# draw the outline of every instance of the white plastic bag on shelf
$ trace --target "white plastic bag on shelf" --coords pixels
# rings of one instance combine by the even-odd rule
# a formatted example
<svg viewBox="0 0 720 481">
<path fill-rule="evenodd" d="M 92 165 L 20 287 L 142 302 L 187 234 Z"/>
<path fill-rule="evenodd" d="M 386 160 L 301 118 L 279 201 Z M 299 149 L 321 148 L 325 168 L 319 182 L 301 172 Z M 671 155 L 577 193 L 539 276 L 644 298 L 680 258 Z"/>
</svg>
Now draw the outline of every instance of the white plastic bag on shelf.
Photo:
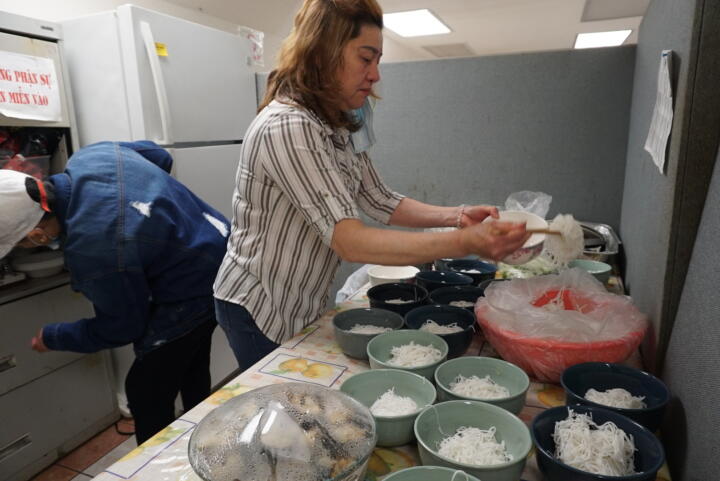
<svg viewBox="0 0 720 481">
<path fill-rule="evenodd" d="M 508 210 L 523 211 L 538 215 L 544 219 L 548 213 L 553 197 L 542 192 L 520 191 L 512 194 L 508 197 L 505 203 L 505 209 Z"/>
<path fill-rule="evenodd" d="M 369 281 L 368 269 L 374 265 L 367 264 L 362 266 L 351 274 L 346 280 L 342 287 L 337 291 L 335 301 L 336 305 L 340 304 L 349 298 L 354 294 Z"/>
</svg>

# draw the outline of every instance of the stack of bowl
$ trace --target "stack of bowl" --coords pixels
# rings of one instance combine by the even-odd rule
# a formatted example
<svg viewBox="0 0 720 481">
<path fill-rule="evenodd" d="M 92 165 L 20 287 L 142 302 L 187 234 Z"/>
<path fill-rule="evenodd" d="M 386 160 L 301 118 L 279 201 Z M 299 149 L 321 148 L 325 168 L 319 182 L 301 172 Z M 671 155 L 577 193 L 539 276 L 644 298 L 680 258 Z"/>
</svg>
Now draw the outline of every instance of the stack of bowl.
<svg viewBox="0 0 720 481">
<path fill-rule="evenodd" d="M 395 283 L 412 282 L 419 269 L 413 266 L 394 266 L 374 265 L 368 269 L 368 275 L 371 286 L 387 283 Z"/>
</svg>

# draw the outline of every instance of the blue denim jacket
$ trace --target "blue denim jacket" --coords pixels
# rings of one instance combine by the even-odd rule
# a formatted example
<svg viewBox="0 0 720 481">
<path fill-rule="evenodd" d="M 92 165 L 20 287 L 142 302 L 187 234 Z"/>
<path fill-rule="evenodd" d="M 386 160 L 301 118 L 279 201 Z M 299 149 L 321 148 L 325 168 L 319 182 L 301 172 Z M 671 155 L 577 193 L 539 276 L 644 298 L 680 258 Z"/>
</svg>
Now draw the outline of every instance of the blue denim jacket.
<svg viewBox="0 0 720 481">
<path fill-rule="evenodd" d="M 229 223 L 223 216 L 169 175 L 172 159 L 166 151 L 150 141 L 129 143 L 97 143 L 81 149 L 71 157 L 64 172 L 50 177 L 56 196 L 54 211 L 61 225 L 63 250 L 73 289 L 83 293 L 94 305 L 95 317 L 68 323 L 49 324 L 43 328 L 43 340 L 50 349 L 83 352 L 91 352 L 133 343 L 136 353 L 140 355 L 182 335 L 214 316 L 212 284 L 225 252 Z"/>
</svg>

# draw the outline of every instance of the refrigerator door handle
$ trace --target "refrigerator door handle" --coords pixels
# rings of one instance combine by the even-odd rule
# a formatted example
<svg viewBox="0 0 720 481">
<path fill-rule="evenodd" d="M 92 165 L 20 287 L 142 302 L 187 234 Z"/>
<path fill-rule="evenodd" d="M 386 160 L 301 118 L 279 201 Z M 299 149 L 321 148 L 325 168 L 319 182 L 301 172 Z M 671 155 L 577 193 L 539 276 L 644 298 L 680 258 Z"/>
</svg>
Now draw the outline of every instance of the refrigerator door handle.
<svg viewBox="0 0 720 481">
<path fill-rule="evenodd" d="M 158 103 L 160 116 L 162 137 L 154 140 L 160 145 L 172 145 L 172 140 L 170 130 L 170 121 L 169 106 L 165 84 L 160 64 L 158 58 L 156 47 L 150 25 L 144 21 L 140 21 L 140 30 L 149 62 Z"/>
</svg>

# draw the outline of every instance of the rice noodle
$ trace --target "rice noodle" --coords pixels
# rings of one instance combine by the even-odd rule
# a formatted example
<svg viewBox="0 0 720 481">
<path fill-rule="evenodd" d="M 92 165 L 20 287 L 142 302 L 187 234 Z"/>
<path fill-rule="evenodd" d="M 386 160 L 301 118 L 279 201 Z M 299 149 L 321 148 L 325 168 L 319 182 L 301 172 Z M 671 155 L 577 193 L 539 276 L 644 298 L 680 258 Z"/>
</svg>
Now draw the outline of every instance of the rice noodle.
<svg viewBox="0 0 720 481">
<path fill-rule="evenodd" d="M 559 231 L 563 234 L 561 235 L 546 235 L 544 243 L 545 251 L 546 255 L 554 266 L 559 268 L 567 266 L 568 262 L 579 257 L 582 254 L 584 246 L 584 237 L 582 228 L 578 222 L 570 215 L 558 214 L 549 225 L 549 229 Z"/>
<path fill-rule="evenodd" d="M 460 463 L 482 466 L 501 464 L 511 461 L 515 458 L 507 452 L 504 441 L 498 442 L 495 437 L 496 429 L 493 425 L 487 431 L 476 427 L 458 427 L 455 434 L 442 440 L 439 445 L 438 454 Z"/>
<path fill-rule="evenodd" d="M 398 298 L 394 299 L 390 299 L 383 301 L 388 304 L 393 304 L 397 305 L 406 304 L 410 303 L 415 302 L 412 298 L 407 300 L 401 298 Z"/>
<path fill-rule="evenodd" d="M 371 413 L 376 416 L 383 416 L 387 417 L 400 416 L 413 413 L 417 411 L 418 407 L 416 403 L 412 398 L 396 395 L 393 387 L 381 395 L 372 405 L 370 409 Z"/>
<path fill-rule="evenodd" d="M 580 470 L 595 474 L 610 476 L 626 476 L 634 473 L 634 457 L 635 447 L 633 437 L 617 427 L 614 423 L 609 421 L 599 426 L 586 414 L 577 413 L 568 408 L 569 416 L 564 420 L 556 422 L 553 437 L 556 446 L 555 457 L 564 463 Z"/>
<path fill-rule="evenodd" d="M 585 393 L 585 399 L 600 404 L 612 407 L 631 409 L 642 409 L 647 407 L 644 396 L 634 396 L 626 390 L 621 388 L 614 388 L 603 391 L 598 391 L 592 388 Z"/>
<path fill-rule="evenodd" d="M 476 304 L 474 302 L 462 300 L 457 300 L 455 301 L 448 302 L 450 306 L 465 308 L 472 307 Z"/>
<path fill-rule="evenodd" d="M 450 383 L 450 391 L 461 396 L 482 399 L 496 399 L 509 397 L 511 392 L 505 387 L 498 384 L 488 375 L 482 378 L 475 375 L 466 378 L 462 375 L 458 375 L 454 382 Z"/>
<path fill-rule="evenodd" d="M 377 326 L 373 325 L 355 324 L 352 328 L 348 330 L 348 332 L 360 334 L 378 334 L 394 330 L 389 327 Z"/>
<path fill-rule="evenodd" d="M 399 367 L 415 367 L 427 365 L 439 361 L 442 357 L 441 351 L 432 345 L 419 345 L 412 342 L 399 346 L 393 346 L 391 350 L 391 357 L 387 364 Z"/>
<path fill-rule="evenodd" d="M 420 328 L 420 330 L 429 332 L 435 334 L 449 334 L 459 332 L 465 330 L 456 323 L 452 323 L 447 325 L 441 325 L 430 319 L 428 319 Z"/>
</svg>

